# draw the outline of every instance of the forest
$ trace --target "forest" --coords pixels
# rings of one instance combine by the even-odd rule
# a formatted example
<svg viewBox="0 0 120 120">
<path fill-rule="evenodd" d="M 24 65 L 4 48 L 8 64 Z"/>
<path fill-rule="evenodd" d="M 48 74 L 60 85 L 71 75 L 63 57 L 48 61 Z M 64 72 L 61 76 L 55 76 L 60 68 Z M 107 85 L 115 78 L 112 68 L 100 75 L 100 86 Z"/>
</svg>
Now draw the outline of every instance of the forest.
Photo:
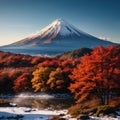
<svg viewBox="0 0 120 120">
<path fill-rule="evenodd" d="M 84 54 L 82 57 L 74 58 L 65 58 L 61 59 L 57 57 L 35 56 L 16 54 L 5 52 L 0 51 L 0 93 L 3 94 L 7 93 L 11 93 L 15 94 L 23 92 L 30 92 L 37 93 L 41 92 L 58 93 L 72 93 L 76 101 L 76 105 L 71 107 L 69 111 L 73 114 L 77 114 L 76 111 L 79 108 L 78 113 L 81 113 L 80 108 L 85 108 L 85 112 L 89 110 L 86 108 L 94 108 L 91 110 L 95 110 L 98 109 L 94 106 L 103 105 L 109 105 L 120 106 L 120 102 L 118 102 L 120 99 L 120 48 L 117 46 L 113 46 L 105 47 L 99 46 L 95 48 L 89 53 Z M 117 98 L 117 103 L 116 101 Z"/>
<path fill-rule="evenodd" d="M 33 56 L 27 55 L 15 54 L 7 52 L 0 52 L 0 93 L 17 93 L 29 91 L 30 92 L 45 92 L 49 91 L 54 92 L 69 92 L 68 87 L 70 84 L 70 80 L 69 76 L 71 73 L 73 69 L 80 61 L 79 59 L 60 59 L 53 57 Z"/>
</svg>

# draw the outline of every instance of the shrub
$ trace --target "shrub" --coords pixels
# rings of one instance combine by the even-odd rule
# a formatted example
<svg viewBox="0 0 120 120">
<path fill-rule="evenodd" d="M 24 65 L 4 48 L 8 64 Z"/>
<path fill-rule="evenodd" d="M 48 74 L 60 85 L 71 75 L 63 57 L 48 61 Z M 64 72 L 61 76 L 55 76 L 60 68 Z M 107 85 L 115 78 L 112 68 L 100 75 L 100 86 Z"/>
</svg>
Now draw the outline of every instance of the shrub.
<svg viewBox="0 0 120 120">
<path fill-rule="evenodd" d="M 94 113 L 92 114 L 96 113 L 97 109 L 96 105 L 95 107 L 92 107 L 82 111 L 85 111 L 83 112 L 87 114 Z"/>
<path fill-rule="evenodd" d="M 99 106 L 97 110 L 96 115 L 99 116 L 101 114 L 105 115 L 108 114 L 115 113 L 116 107 L 115 106 L 103 105 L 104 106 Z"/>
<path fill-rule="evenodd" d="M 72 117 L 76 117 L 81 114 L 89 114 L 90 113 L 95 114 L 97 110 L 97 106 L 101 105 L 100 104 L 99 100 L 98 99 L 94 99 L 92 100 L 86 101 L 80 104 L 77 104 L 69 108 L 68 113 L 69 111 L 69 115 L 70 113 Z"/>
<path fill-rule="evenodd" d="M 77 104 L 73 106 L 68 109 L 68 113 L 73 117 L 77 117 L 81 112 L 82 106 L 83 105 Z"/>
</svg>

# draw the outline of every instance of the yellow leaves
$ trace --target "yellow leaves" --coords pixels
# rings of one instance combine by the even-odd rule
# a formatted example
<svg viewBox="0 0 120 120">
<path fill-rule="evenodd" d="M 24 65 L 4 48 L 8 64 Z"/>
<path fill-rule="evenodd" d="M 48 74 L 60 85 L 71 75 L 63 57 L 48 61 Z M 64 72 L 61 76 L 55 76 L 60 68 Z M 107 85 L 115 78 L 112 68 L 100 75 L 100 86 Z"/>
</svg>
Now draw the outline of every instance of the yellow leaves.
<svg viewBox="0 0 120 120">
<path fill-rule="evenodd" d="M 57 68 L 57 69 L 51 72 L 49 76 L 49 79 L 47 83 L 50 87 L 50 89 L 53 89 L 54 87 L 55 90 L 61 88 L 62 88 L 62 86 L 64 82 L 63 72 L 62 72 L 61 68 Z M 59 86 L 59 87 L 58 88 L 58 86 Z"/>
<path fill-rule="evenodd" d="M 55 85 L 56 84 L 52 82 L 50 85 L 50 89 L 54 89 Z"/>
<path fill-rule="evenodd" d="M 49 78 L 47 82 L 47 84 L 49 84 L 54 81 L 56 80 L 53 78 Z"/>
<path fill-rule="evenodd" d="M 63 84 L 65 79 L 64 78 L 63 72 L 62 72 L 61 68 L 58 68 L 54 69 L 56 68 L 46 67 L 40 67 L 33 72 L 33 76 L 34 76 L 32 80 L 31 79 L 32 84 L 32 88 L 33 88 L 35 92 L 40 91 L 53 90 L 54 88 L 55 92 L 57 88 L 58 89 L 65 87 L 64 86 Z"/>
<path fill-rule="evenodd" d="M 32 80 L 31 79 L 32 84 L 32 88 L 34 88 L 35 92 L 40 91 L 46 91 L 48 88 L 47 83 L 46 85 L 48 78 L 49 80 L 49 76 L 50 72 L 54 69 L 53 68 L 45 67 L 40 67 L 33 72 L 33 76 L 34 76 Z"/>
<path fill-rule="evenodd" d="M 57 80 L 56 83 L 56 85 L 60 85 L 64 83 L 64 80 Z"/>
</svg>

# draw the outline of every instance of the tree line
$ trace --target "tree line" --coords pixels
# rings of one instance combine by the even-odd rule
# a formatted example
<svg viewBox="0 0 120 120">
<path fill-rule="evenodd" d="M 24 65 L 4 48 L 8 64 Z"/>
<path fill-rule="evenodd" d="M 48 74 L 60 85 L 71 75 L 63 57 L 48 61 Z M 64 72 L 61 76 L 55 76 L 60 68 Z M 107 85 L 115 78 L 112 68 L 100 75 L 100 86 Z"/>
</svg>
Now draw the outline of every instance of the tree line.
<svg viewBox="0 0 120 120">
<path fill-rule="evenodd" d="M 100 100 L 101 104 L 109 104 L 109 103 L 112 98 L 120 96 L 120 51 L 119 47 L 115 46 L 111 46 L 107 47 L 97 46 L 99 47 L 94 48 L 92 52 L 89 54 L 85 54 L 83 57 L 70 59 L 59 59 L 55 57 L 52 58 L 48 57 L 32 56 L 27 55 L 13 54 L 5 52 L 0 52 L 0 93 L 9 93 L 7 92 L 16 93 L 29 91 L 32 92 L 69 92 L 73 93 L 78 103 L 81 103 L 87 100 L 91 99 L 96 98 Z"/>
</svg>

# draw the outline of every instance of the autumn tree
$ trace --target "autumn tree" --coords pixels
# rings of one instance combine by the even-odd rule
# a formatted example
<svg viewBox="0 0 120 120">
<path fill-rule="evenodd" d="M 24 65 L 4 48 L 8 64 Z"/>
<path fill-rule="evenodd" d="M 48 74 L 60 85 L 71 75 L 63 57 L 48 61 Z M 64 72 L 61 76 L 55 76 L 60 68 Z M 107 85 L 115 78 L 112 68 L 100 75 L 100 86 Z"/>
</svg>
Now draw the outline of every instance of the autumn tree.
<svg viewBox="0 0 120 120">
<path fill-rule="evenodd" d="M 51 72 L 49 76 L 49 78 L 47 82 L 47 86 L 48 84 L 50 89 L 51 90 L 55 92 L 59 91 L 59 92 L 64 90 L 68 87 L 64 87 L 66 86 L 65 81 L 64 75 L 61 69 L 62 68 L 57 68 L 56 70 L 52 71 Z"/>
<path fill-rule="evenodd" d="M 54 69 L 50 67 L 40 67 L 36 69 L 33 73 L 33 79 L 31 80 L 32 84 L 32 88 L 33 88 L 35 92 L 43 92 L 48 90 L 47 79 L 48 81 L 49 77 L 50 72 Z"/>
<path fill-rule="evenodd" d="M 3 68 L 5 69 L 0 69 L 0 92 L 5 93 L 3 92 L 8 93 L 13 92 L 13 88 L 12 90 L 14 80 L 23 72 L 21 70 L 16 68 L 17 69 L 11 68 Z"/>
<path fill-rule="evenodd" d="M 8 90 L 8 84 L 10 83 L 7 75 L 0 75 L 0 93 L 8 92 L 7 91 L 7 90 L 11 91 L 10 87 Z"/>
<path fill-rule="evenodd" d="M 71 92 L 75 94 L 75 97 L 79 103 L 86 100 L 87 99 L 94 96 L 98 97 L 101 101 L 102 104 L 109 104 L 109 101 L 112 96 L 117 94 L 119 92 L 120 88 L 120 52 L 117 47 L 113 46 L 110 46 L 105 48 L 101 46 L 94 48 L 92 53 L 90 54 L 92 55 L 86 55 L 82 58 L 80 62 L 81 62 L 73 71 L 71 76 L 69 77 L 71 78 L 73 83 L 71 84 L 69 88 L 71 91 Z"/>
<path fill-rule="evenodd" d="M 15 81 L 14 79 L 14 84 L 13 88 L 14 92 L 20 92 L 31 91 L 31 81 L 30 83 L 31 78 L 31 74 L 29 73 L 23 73 L 23 74 L 19 76 Z"/>
<path fill-rule="evenodd" d="M 49 60 L 45 60 L 45 61 L 40 63 L 39 65 L 38 63 L 38 67 L 48 67 L 57 68 L 60 64 L 60 60 L 53 58 L 50 59 L 49 57 Z"/>
</svg>

